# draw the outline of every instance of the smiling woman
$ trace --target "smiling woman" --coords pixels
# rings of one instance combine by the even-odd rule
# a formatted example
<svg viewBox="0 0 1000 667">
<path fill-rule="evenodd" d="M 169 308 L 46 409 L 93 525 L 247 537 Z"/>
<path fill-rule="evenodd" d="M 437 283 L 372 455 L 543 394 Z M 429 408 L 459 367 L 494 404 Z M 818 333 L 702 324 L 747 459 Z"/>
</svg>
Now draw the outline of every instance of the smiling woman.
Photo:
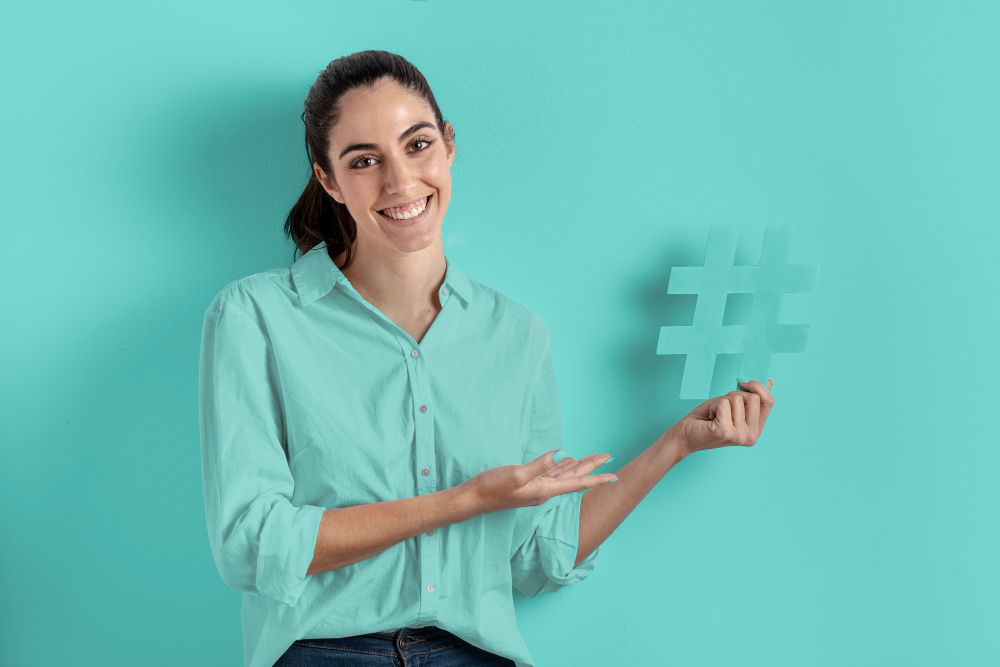
<svg viewBox="0 0 1000 667">
<path fill-rule="evenodd" d="M 615 480 L 614 473 L 590 474 L 610 456 L 553 457 L 562 447 L 561 415 L 549 331 L 537 316 L 505 295 L 469 278 L 443 253 L 442 224 L 450 201 L 455 132 L 443 118 L 423 75 L 403 57 L 382 51 L 364 51 L 331 62 L 309 90 L 303 115 L 311 178 L 284 223 L 300 255 L 291 265 L 250 275 L 223 287 L 205 313 L 201 362 L 202 464 L 210 546 L 224 582 L 243 593 L 244 656 L 247 667 L 314 665 L 483 665 L 530 667 L 534 663 L 516 625 L 512 589 L 534 596 L 580 582 L 596 567 L 597 541 L 580 553 L 581 495 L 577 493 Z"/>
</svg>

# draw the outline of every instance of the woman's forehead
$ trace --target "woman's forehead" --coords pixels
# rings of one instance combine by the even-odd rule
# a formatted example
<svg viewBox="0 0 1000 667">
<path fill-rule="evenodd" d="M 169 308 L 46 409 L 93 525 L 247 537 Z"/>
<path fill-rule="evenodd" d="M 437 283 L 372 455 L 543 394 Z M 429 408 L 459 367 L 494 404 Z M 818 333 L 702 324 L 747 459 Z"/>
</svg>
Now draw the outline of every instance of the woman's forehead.
<svg viewBox="0 0 1000 667">
<path fill-rule="evenodd" d="M 359 142 L 375 142 L 378 137 L 387 136 L 394 140 L 398 134 L 420 121 L 434 122 L 433 115 L 429 106 L 419 95 L 401 89 L 394 91 L 353 91 L 345 96 L 339 120 L 331 133 L 331 140 L 345 144 Z"/>
<path fill-rule="evenodd" d="M 361 119 L 368 117 L 384 115 L 385 111 L 403 110 L 407 109 L 415 111 L 429 110 L 429 106 L 422 96 L 394 81 L 376 83 L 371 86 L 364 86 L 353 89 L 345 94 L 342 101 L 342 111 L 350 110 L 356 113 L 351 114 Z"/>
</svg>

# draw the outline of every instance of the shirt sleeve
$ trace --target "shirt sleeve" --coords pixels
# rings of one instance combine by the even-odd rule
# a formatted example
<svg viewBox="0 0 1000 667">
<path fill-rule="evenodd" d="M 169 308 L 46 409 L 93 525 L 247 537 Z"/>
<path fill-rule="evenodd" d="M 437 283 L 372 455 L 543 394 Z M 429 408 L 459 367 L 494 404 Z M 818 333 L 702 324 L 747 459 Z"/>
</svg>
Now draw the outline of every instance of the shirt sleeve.
<svg viewBox="0 0 1000 667">
<path fill-rule="evenodd" d="M 220 292 L 205 313 L 201 343 L 199 379 L 199 406 L 202 468 L 209 543 L 214 560 L 225 583 L 236 590 L 261 593 L 287 605 L 294 606 L 305 587 L 324 508 L 312 505 L 294 506 L 291 501 L 294 483 L 283 444 L 285 438 L 280 395 L 271 343 L 246 292 L 238 283 Z"/>
<path fill-rule="evenodd" d="M 574 568 L 578 547 L 580 507 L 584 491 L 554 496 L 540 505 L 517 508 L 511 548 L 511 568 L 513 585 L 525 595 L 532 596 L 555 591 L 583 580 L 595 568 L 600 546 Z M 551 450 L 563 447 L 563 439 L 560 402 L 551 348 L 551 335 L 544 327 L 544 348 L 534 383 L 531 410 L 529 439 L 522 461 L 526 463 Z"/>
</svg>

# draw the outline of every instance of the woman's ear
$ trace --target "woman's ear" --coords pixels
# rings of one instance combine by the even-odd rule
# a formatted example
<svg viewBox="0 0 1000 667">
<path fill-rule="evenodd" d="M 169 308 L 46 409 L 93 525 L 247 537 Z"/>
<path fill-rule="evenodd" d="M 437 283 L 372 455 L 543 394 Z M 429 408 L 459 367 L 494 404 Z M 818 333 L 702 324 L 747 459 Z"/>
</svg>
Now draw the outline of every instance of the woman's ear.
<svg viewBox="0 0 1000 667">
<path fill-rule="evenodd" d="M 327 193 L 337 201 L 342 204 L 344 203 L 343 199 L 335 183 L 327 176 L 325 174 L 320 166 L 315 161 L 313 164 L 313 171 L 316 178 Z"/>
<path fill-rule="evenodd" d="M 449 166 L 451 166 L 455 155 L 456 149 L 454 141 L 454 129 L 452 125 L 449 121 L 445 121 L 444 126 L 445 134 L 448 139 L 447 143 L 448 152 Z"/>
</svg>

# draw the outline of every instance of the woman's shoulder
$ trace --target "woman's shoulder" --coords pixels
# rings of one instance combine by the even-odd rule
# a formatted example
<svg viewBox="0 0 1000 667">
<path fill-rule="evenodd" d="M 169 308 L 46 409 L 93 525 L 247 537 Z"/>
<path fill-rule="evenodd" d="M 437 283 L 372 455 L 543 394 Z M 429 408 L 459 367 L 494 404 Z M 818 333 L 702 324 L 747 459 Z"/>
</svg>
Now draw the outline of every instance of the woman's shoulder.
<svg viewBox="0 0 1000 667">
<path fill-rule="evenodd" d="M 548 329 L 541 317 L 519 301 L 492 287 L 477 281 L 469 280 L 475 293 L 476 309 L 481 303 L 491 326 L 512 329 L 527 340 L 540 339 L 547 339 L 549 335 Z"/>
<path fill-rule="evenodd" d="M 286 267 L 279 267 L 258 272 L 232 280 L 219 289 L 208 306 L 209 311 L 216 311 L 220 310 L 230 303 L 238 307 L 251 308 L 270 301 L 277 297 L 286 297 L 292 292 L 290 269 Z"/>
</svg>

